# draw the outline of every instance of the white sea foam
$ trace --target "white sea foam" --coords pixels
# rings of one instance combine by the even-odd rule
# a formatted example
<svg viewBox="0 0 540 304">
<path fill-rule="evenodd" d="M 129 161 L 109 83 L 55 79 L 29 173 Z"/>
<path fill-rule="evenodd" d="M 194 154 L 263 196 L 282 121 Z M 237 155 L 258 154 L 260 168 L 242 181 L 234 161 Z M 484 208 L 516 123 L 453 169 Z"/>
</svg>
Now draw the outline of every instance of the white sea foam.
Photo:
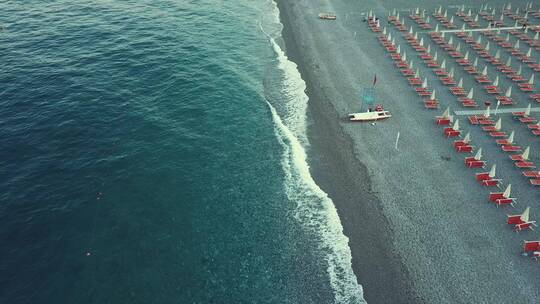
<svg viewBox="0 0 540 304">
<path fill-rule="evenodd" d="M 311 176 L 305 148 L 309 145 L 306 133 L 306 114 L 308 102 L 308 97 L 305 93 L 306 84 L 301 77 L 296 64 L 288 59 L 285 53 L 272 36 L 266 33 L 269 37 L 273 48 L 277 56 L 277 67 L 282 71 L 281 96 L 279 103 L 279 113 L 272 104 L 268 102 L 275 125 L 275 133 L 284 150 L 282 164 L 285 174 L 285 188 L 288 198 L 297 204 L 296 218 L 302 225 L 320 236 L 320 247 L 325 256 L 328 267 L 327 271 L 335 296 L 335 303 L 365 303 L 362 287 L 358 283 L 351 265 L 351 253 L 348 243 L 348 239 L 343 233 L 343 229 L 336 209 L 332 201 L 325 192 L 320 189 Z M 280 27 L 276 34 L 280 35 L 282 26 L 279 19 L 279 12 L 276 4 L 272 1 L 273 10 Z"/>
</svg>

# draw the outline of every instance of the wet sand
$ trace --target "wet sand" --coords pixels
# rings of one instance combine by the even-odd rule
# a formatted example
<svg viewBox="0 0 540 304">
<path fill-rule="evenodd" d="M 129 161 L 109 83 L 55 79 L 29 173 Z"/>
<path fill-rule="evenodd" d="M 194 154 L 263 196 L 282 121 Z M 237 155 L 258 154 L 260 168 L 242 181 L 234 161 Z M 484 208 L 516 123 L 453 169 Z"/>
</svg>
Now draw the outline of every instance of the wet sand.
<svg viewBox="0 0 540 304">
<path fill-rule="evenodd" d="M 514 233 L 505 223 L 507 213 L 520 213 L 526 205 L 540 211 L 538 192 L 530 188 L 507 163 L 502 161 L 498 150 L 476 130 L 471 130 L 474 140 L 484 146 L 486 158 L 494 160 L 500 168 L 502 177 L 517 183 L 512 185 L 519 194 L 519 205 L 512 209 L 497 208 L 487 202 L 487 190 L 474 181 L 474 173 L 464 168 L 462 155 L 455 153 L 451 147 L 451 141 L 444 139 L 439 128 L 434 127 L 432 112 L 423 109 L 420 98 L 416 96 L 394 67 L 392 62 L 362 19 L 361 14 L 371 8 L 382 15 L 394 8 L 424 7 L 431 12 L 438 6 L 439 2 L 405 1 L 336 1 L 278 0 L 284 30 L 283 34 L 288 57 L 297 63 L 307 86 L 310 119 L 309 134 L 311 145 L 310 162 L 315 180 L 335 203 L 346 235 L 350 240 L 353 267 L 368 303 L 533 303 L 540 295 L 536 263 L 520 256 L 522 240 L 539 238 L 536 232 Z M 379 80 L 377 87 L 378 96 L 395 117 L 375 125 L 348 123 L 345 114 L 358 110 L 360 103 L 360 89 L 371 85 L 375 72 Z M 438 82 L 432 80 L 431 85 L 439 91 L 442 107 L 456 102 Z M 332 11 L 338 14 L 338 21 L 321 21 L 316 17 L 320 11 Z M 398 130 L 400 134 L 399 150 L 393 149 Z M 535 140 L 519 134 L 521 142 Z M 495 2 L 497 8 L 504 2 Z"/>
</svg>

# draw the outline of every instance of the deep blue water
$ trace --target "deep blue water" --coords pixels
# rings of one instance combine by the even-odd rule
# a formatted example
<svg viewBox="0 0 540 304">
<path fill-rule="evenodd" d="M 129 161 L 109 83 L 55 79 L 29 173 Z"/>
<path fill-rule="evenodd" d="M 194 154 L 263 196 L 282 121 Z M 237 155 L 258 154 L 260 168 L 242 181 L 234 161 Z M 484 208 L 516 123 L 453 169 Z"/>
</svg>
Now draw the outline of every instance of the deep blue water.
<svg viewBox="0 0 540 304">
<path fill-rule="evenodd" d="M 303 152 L 309 145 L 305 136 L 305 98 L 300 77 L 271 37 L 279 41 L 280 26 L 274 4 L 267 0 L 137 1 L 60 1 L 0 1 L 0 65 L 0 244 L 0 303 L 346 303 L 360 301 L 362 291 L 350 269 L 350 254 L 332 203 L 311 180 Z"/>
</svg>

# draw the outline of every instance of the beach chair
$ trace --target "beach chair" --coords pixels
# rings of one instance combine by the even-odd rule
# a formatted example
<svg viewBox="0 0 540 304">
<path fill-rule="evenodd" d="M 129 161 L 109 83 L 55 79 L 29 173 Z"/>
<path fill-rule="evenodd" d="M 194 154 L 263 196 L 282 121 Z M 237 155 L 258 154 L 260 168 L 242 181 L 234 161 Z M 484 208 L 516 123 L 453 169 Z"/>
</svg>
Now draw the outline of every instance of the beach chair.
<svg viewBox="0 0 540 304">
<path fill-rule="evenodd" d="M 469 122 L 473 125 L 489 125 L 494 124 L 490 117 L 490 106 L 488 106 L 485 111 L 484 114 L 480 115 L 472 115 L 468 116 Z"/>
<path fill-rule="evenodd" d="M 524 254 L 533 258 L 536 260 L 540 257 L 540 241 L 524 241 Z"/>
<path fill-rule="evenodd" d="M 530 207 L 527 207 L 523 213 L 522 214 L 514 215 L 507 215 L 507 224 L 512 225 L 514 230 L 518 232 L 524 230 L 533 230 L 533 227 L 537 226 L 535 221 L 531 221 L 529 217 L 530 217 Z"/>
<path fill-rule="evenodd" d="M 458 137 L 461 135 L 461 131 L 459 129 L 459 119 L 456 119 L 452 127 L 449 127 L 445 128 L 443 132 L 445 137 L 449 138 L 452 137 Z"/>
<path fill-rule="evenodd" d="M 470 145 L 470 133 L 467 133 L 463 139 L 454 141 L 453 145 L 456 151 L 462 153 L 468 153 L 472 152 L 473 148 L 474 147 Z"/>
<path fill-rule="evenodd" d="M 475 156 L 471 157 L 466 157 L 464 161 L 466 166 L 469 168 L 484 168 L 486 164 L 486 162 L 481 159 L 482 157 L 482 148 L 479 148 Z"/>
<path fill-rule="evenodd" d="M 527 147 L 522 154 L 518 154 L 512 155 L 509 156 L 510 159 L 517 162 L 522 161 L 527 161 L 529 157 L 530 151 L 530 147 Z"/>
<path fill-rule="evenodd" d="M 453 120 L 453 116 L 451 115 L 450 114 L 450 110 L 448 107 L 443 113 L 442 115 L 438 116 L 435 117 L 436 124 L 439 125 L 445 126 L 450 125 L 450 124 Z"/>
<path fill-rule="evenodd" d="M 475 177 L 478 182 L 479 182 L 484 186 L 494 186 L 499 187 L 500 183 L 501 183 L 501 179 L 497 179 L 495 178 L 496 164 L 493 164 L 490 170 L 491 171 L 486 172 L 476 173 Z"/>
<path fill-rule="evenodd" d="M 490 192 L 489 197 L 489 201 L 493 202 L 494 203 L 498 206 L 505 205 L 509 205 L 513 206 L 515 203 L 516 199 L 511 197 L 511 184 L 509 184 L 506 188 L 504 192 Z"/>
<path fill-rule="evenodd" d="M 526 177 L 536 179 L 540 179 L 540 171 L 524 171 L 523 174 Z"/>
<path fill-rule="evenodd" d="M 439 104 L 437 99 L 436 98 L 436 92 L 434 89 L 431 94 L 429 99 L 425 100 L 424 99 L 424 104 L 425 108 L 430 109 L 437 109 Z"/>
</svg>

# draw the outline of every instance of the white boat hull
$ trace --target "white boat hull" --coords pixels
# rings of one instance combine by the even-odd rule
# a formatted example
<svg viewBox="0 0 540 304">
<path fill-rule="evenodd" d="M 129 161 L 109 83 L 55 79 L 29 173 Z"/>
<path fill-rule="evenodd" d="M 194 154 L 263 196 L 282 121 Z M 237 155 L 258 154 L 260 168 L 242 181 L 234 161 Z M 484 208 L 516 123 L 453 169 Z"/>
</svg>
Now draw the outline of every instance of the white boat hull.
<svg viewBox="0 0 540 304">
<path fill-rule="evenodd" d="M 389 111 L 375 111 L 371 112 L 367 112 L 353 113 L 348 116 L 350 121 L 373 121 L 382 120 L 391 117 L 391 115 Z"/>
</svg>

